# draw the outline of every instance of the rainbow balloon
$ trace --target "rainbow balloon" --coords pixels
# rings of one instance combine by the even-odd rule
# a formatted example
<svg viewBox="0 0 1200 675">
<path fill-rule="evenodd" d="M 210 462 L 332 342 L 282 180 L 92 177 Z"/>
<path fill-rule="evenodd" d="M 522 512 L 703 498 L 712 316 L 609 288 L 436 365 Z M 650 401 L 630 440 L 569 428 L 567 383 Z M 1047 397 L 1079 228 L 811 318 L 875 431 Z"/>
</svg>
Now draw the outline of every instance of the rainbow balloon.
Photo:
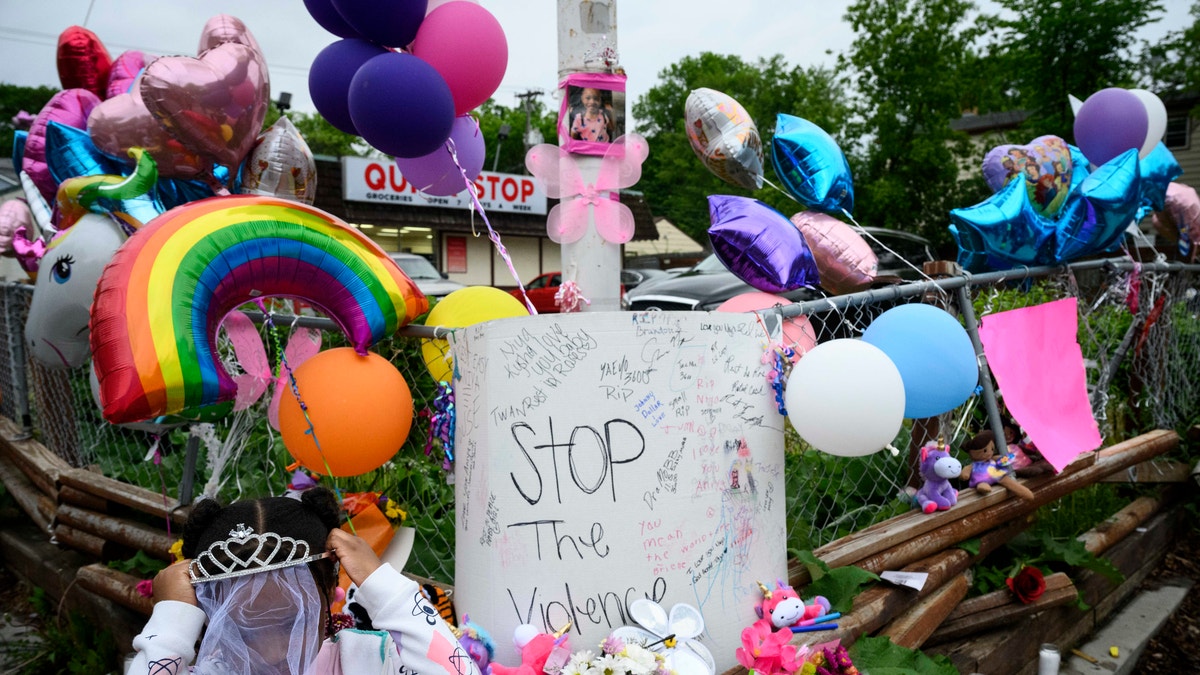
<svg viewBox="0 0 1200 675">
<path fill-rule="evenodd" d="M 112 423 L 125 423 L 193 410 L 235 398 L 236 384 L 220 364 L 215 350 L 217 331 L 226 314 L 253 299 L 277 296 L 298 298 L 310 303 L 337 322 L 359 353 L 428 310 L 427 299 L 379 246 L 332 215 L 296 202 L 261 196 L 224 196 L 188 203 L 160 215 L 129 238 L 102 272 L 91 311 L 91 343 L 104 417 Z"/>
</svg>

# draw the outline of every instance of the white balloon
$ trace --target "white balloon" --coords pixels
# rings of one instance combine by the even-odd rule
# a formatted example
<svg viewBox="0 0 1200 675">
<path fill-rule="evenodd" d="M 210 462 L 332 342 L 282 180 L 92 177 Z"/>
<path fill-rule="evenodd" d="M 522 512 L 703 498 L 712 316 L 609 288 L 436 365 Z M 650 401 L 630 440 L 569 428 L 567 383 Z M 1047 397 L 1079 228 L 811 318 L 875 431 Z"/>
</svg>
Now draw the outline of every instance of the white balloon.
<svg viewBox="0 0 1200 675">
<path fill-rule="evenodd" d="M 1078 115 L 1079 112 L 1083 104 L 1083 101 L 1073 95 L 1068 95 L 1068 99 L 1071 106 L 1072 111 L 1073 115 Z"/>
<path fill-rule="evenodd" d="M 1167 124 L 1167 112 L 1165 106 L 1159 97 L 1150 91 L 1142 89 L 1132 89 L 1128 90 L 1138 97 L 1146 109 L 1148 120 L 1148 127 L 1146 139 L 1139 151 L 1139 158 L 1146 158 L 1164 137 Z"/>
<path fill-rule="evenodd" d="M 789 418 L 799 435 L 814 448 L 830 454 L 848 457 L 867 455 L 881 450 L 895 438 L 903 421 L 905 398 L 903 382 L 896 366 L 881 349 L 857 339 L 839 339 L 820 344 L 801 358 L 793 367 L 786 386 L 785 401 Z"/>
</svg>

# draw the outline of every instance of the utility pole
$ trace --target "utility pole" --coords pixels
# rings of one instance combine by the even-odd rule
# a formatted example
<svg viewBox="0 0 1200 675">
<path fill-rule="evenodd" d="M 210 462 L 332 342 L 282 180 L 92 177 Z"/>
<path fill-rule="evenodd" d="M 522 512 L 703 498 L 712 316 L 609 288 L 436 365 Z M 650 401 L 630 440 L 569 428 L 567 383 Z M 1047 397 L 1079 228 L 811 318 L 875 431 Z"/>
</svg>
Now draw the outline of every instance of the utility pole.
<svg viewBox="0 0 1200 675">
<path fill-rule="evenodd" d="M 526 117 L 526 128 L 523 140 L 526 152 L 531 147 L 541 142 L 541 140 L 533 141 L 532 136 L 533 129 L 531 120 L 532 114 L 532 102 L 545 93 L 540 89 L 532 89 L 521 93 L 515 94 L 517 98 L 522 100 L 522 105 L 524 109 Z"/>
<path fill-rule="evenodd" d="M 610 73 L 616 65 L 590 58 L 600 44 L 615 55 L 617 42 L 616 0 L 558 0 L 558 70 L 560 83 L 570 74 L 585 73 Z M 621 246 L 604 241 L 595 228 L 595 209 L 588 207 L 588 230 L 579 241 L 561 244 L 561 268 L 564 280 L 574 280 L 581 292 L 591 302 L 582 306 L 581 311 L 620 311 L 620 290 Z M 601 158 L 596 156 L 572 155 L 586 185 L 595 183 L 599 173 Z M 559 145 L 564 145 L 567 139 L 559 137 Z"/>
</svg>

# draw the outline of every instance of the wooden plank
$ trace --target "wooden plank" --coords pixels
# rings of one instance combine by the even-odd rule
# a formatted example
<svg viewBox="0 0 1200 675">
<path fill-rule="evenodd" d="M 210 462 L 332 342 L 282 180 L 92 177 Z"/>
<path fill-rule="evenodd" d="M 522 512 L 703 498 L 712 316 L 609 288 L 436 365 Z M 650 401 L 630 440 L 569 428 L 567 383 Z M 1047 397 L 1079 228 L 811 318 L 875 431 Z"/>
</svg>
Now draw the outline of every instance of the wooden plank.
<svg viewBox="0 0 1200 675">
<path fill-rule="evenodd" d="M 118 543 L 146 553 L 162 560 L 170 561 L 172 557 L 169 551 L 172 541 L 165 532 L 137 522 L 93 512 L 71 505 L 64 504 L 59 506 L 57 516 L 58 521 L 69 526 Z"/>
<path fill-rule="evenodd" d="M 54 543 L 76 550 L 98 559 L 106 559 L 106 540 L 97 536 L 60 523 L 54 527 Z"/>
<path fill-rule="evenodd" d="M 1084 543 L 1087 550 L 1095 555 L 1099 555 L 1127 536 L 1144 522 L 1162 509 L 1165 500 L 1163 496 L 1143 496 L 1126 506 L 1111 517 L 1077 538 Z"/>
<path fill-rule="evenodd" d="M 0 417 L 0 452 L 7 454 L 35 485 L 43 492 L 52 497 L 56 496 L 56 483 L 58 475 L 61 471 L 70 468 L 68 464 L 40 443 L 33 439 L 8 418 Z"/>
<path fill-rule="evenodd" d="M 890 638 L 893 643 L 909 649 L 919 649 L 939 626 L 945 618 L 966 595 L 970 585 L 967 573 L 954 576 L 951 580 L 936 591 L 918 602 L 889 623 L 878 634 Z"/>
<path fill-rule="evenodd" d="M 76 577 L 80 586 L 100 596 L 108 599 L 148 617 L 152 614 L 153 600 L 142 596 L 136 590 L 136 586 L 142 579 L 110 568 L 102 564 L 92 564 L 80 568 Z"/>
<path fill-rule="evenodd" d="M 67 503 L 101 513 L 108 513 L 108 502 L 104 499 L 67 485 L 60 485 L 58 492 L 58 503 Z"/>
<path fill-rule="evenodd" d="M 957 531 L 950 538 L 961 534 L 960 542 L 984 531 L 977 529 L 986 523 L 1008 522 L 1110 474 L 1157 456 L 1178 446 L 1179 437 L 1173 430 L 1155 430 L 1081 458 L 1058 474 L 1029 479 L 1023 483 L 1034 491 L 1034 500 L 1008 499 L 1007 490 L 998 488 L 984 496 L 965 491 L 956 506 L 946 511 L 925 514 L 915 510 L 873 525 L 815 550 L 813 554 L 831 567 L 855 564 L 911 541 L 931 531 L 945 527 Z M 789 583 L 800 588 L 811 580 L 807 569 L 793 559 L 789 564 Z M 929 554 L 918 546 L 905 549 L 908 555 Z M 904 559 L 892 557 L 888 563 L 893 566 L 904 563 Z M 970 517 L 985 510 L 989 512 L 986 517 Z M 964 527 L 960 522 L 969 518 L 972 526 Z"/>
<path fill-rule="evenodd" d="M 0 453 L 0 480 L 8 491 L 12 495 L 18 506 L 42 531 L 47 531 L 52 517 L 48 517 L 44 514 L 39 501 L 44 495 L 16 465 L 8 455 Z"/>
<path fill-rule="evenodd" d="M 1007 603 L 965 615 L 936 627 L 927 641 L 930 645 L 957 639 L 1020 621 L 1051 608 L 1076 602 L 1078 592 L 1067 575 L 1062 573 L 1057 573 L 1046 577 L 1047 587 L 1043 595 L 1033 602 L 1026 604 L 1019 601 L 1007 589 L 996 592 L 1007 596 Z"/>
<path fill-rule="evenodd" d="M 1007 589 L 1002 589 L 965 600 L 958 605 L 946 618 L 946 624 L 962 618 L 999 607 L 1014 604 L 1015 596 Z M 1046 589 L 1048 591 L 1059 587 L 1074 585 L 1066 574 L 1056 573 L 1045 577 Z"/>
<path fill-rule="evenodd" d="M 115 503 L 128 507 L 156 518 L 165 519 L 169 516 L 174 523 L 183 525 L 191 508 L 179 505 L 177 500 L 147 489 L 125 483 L 82 469 L 69 469 L 60 473 L 58 481 L 62 484 Z"/>
<path fill-rule="evenodd" d="M 1176 483 L 1187 482 L 1191 480 L 1191 469 L 1189 465 L 1177 461 L 1156 459 L 1152 461 L 1142 462 L 1127 469 L 1102 478 L 1100 482 L 1117 483 Z"/>
</svg>

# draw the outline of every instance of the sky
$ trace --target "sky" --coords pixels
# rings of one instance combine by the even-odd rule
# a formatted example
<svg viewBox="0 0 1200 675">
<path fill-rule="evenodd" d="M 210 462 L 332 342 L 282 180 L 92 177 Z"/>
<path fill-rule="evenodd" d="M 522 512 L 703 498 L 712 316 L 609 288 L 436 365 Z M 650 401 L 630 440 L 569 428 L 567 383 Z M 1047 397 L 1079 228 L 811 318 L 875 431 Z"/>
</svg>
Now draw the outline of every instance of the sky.
<svg viewBox="0 0 1200 675">
<path fill-rule="evenodd" d="M 271 78 L 272 98 L 284 91 L 291 92 L 293 110 L 314 112 L 307 90 L 307 71 L 317 52 L 338 38 L 325 31 L 309 16 L 301 0 L 0 0 L 0 82 L 29 86 L 44 85 L 59 87 L 55 55 L 58 34 L 71 25 L 83 25 L 98 35 L 114 58 L 127 49 L 138 49 L 153 55 L 195 55 L 202 28 L 209 17 L 223 13 L 239 17 L 255 36 L 264 51 Z M 631 103 L 657 83 L 659 73 L 682 58 L 706 51 L 737 55 L 748 61 L 781 53 L 789 65 L 835 67 L 835 54 L 849 50 L 854 34 L 842 18 L 851 0 L 741 0 L 737 2 L 706 0 L 627 0 L 617 4 L 617 49 L 628 76 L 627 90 Z M 551 98 L 558 80 L 556 1 L 552 0 L 481 0 L 481 4 L 497 17 L 508 40 L 509 58 L 506 74 L 494 97 L 499 104 L 516 108 L 518 93 L 539 89 L 546 93 L 542 101 L 557 107 Z M 1164 0 L 1167 11 L 1162 21 L 1142 31 L 1141 37 L 1150 38 L 1181 27 L 1188 21 L 1189 0 Z"/>
</svg>

